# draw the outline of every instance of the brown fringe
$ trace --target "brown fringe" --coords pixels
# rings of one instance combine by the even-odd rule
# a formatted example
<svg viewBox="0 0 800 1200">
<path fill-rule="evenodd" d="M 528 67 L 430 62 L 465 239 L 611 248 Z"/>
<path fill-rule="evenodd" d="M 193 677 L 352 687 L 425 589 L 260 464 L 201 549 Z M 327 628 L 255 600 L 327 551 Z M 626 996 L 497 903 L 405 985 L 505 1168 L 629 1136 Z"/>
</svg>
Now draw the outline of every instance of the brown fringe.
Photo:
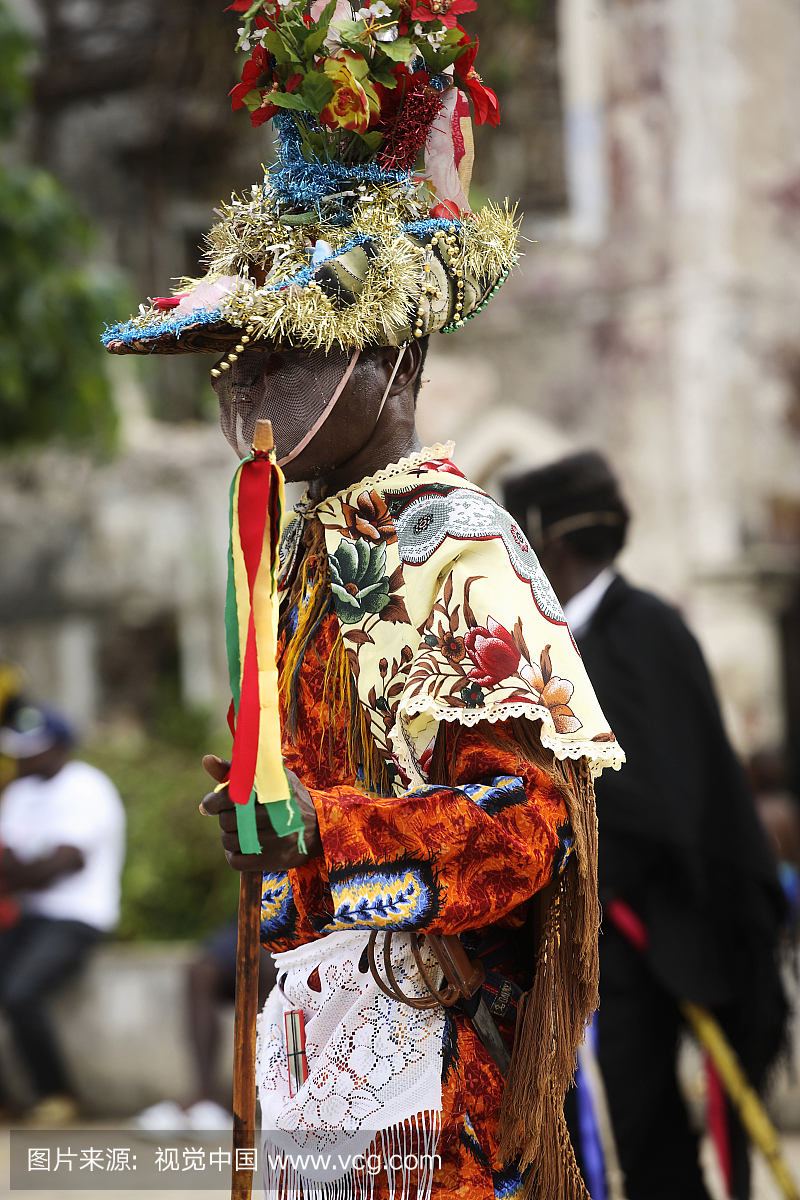
<svg viewBox="0 0 800 1200">
<path fill-rule="evenodd" d="M 369 718 L 359 700 L 356 682 L 351 669 L 346 649 L 340 632 L 332 650 L 326 668 L 323 691 L 323 703 L 327 710 L 329 761 L 332 761 L 334 732 L 344 718 L 347 723 L 348 739 L 347 744 L 348 770 L 355 775 L 360 767 L 363 773 L 363 785 L 366 791 L 382 795 L 391 795 L 392 787 L 385 759 L 380 754 L 371 731 Z"/>
<path fill-rule="evenodd" d="M 514 750 L 518 763 L 528 762 L 545 771 L 564 796 L 574 840 L 574 849 L 544 912 L 534 980 L 520 1007 L 510 1070 L 505 1087 L 498 1131 L 498 1158 L 504 1162 L 518 1158 L 521 1170 L 530 1169 L 524 1193 L 527 1200 L 588 1200 L 588 1193 L 576 1163 L 563 1112 L 564 1096 L 574 1077 L 577 1049 L 583 1039 L 585 1024 L 598 1005 L 598 934 L 600 913 L 597 890 L 597 823 L 591 774 L 586 761 L 560 760 L 541 744 L 539 723 L 522 718 L 482 727 L 482 736 L 505 751 Z M 437 738 L 429 774 L 432 782 L 451 783 L 460 726 Z M 549 888 L 540 893 L 540 902 L 550 895 Z"/>
</svg>

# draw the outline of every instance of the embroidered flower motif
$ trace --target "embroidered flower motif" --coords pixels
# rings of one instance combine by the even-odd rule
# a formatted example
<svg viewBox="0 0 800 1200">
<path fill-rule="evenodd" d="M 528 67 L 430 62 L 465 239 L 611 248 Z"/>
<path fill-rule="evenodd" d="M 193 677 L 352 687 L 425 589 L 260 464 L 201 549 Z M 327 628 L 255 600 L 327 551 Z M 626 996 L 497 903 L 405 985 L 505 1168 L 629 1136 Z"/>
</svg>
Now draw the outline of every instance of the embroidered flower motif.
<svg viewBox="0 0 800 1200">
<path fill-rule="evenodd" d="M 521 656 L 510 632 L 488 615 L 486 627 L 476 626 L 468 630 L 464 638 L 466 651 L 475 666 L 467 673 L 469 678 L 484 686 L 492 686 L 516 672 Z"/>
<path fill-rule="evenodd" d="M 460 637 L 449 631 L 445 632 L 440 622 L 438 635 L 431 633 L 424 636 L 424 642 L 432 648 L 438 649 L 448 661 L 455 664 L 461 662 L 466 654 L 464 638 Z"/>
<path fill-rule="evenodd" d="M 378 614 L 389 604 L 390 580 L 385 571 L 385 547 L 381 544 L 372 546 L 366 541 L 361 539 L 355 542 L 342 541 L 334 554 L 329 557 L 331 580 L 331 588 L 338 617 L 344 624 L 354 624 L 363 619 L 366 614 Z"/>
<path fill-rule="evenodd" d="M 342 511 L 345 523 L 345 527 L 340 527 L 341 531 L 354 540 L 361 538 L 377 543 L 384 541 L 388 544 L 396 542 L 397 537 L 387 505 L 376 490 L 363 490 L 354 504 L 342 503 Z"/>
<path fill-rule="evenodd" d="M 484 705 L 484 693 L 481 687 L 477 683 L 473 682 L 460 689 L 460 696 L 467 708 L 475 708 Z"/>
<path fill-rule="evenodd" d="M 448 660 L 454 663 L 460 662 L 466 656 L 466 651 L 464 639 L 448 632 L 441 637 L 440 647 L 443 654 Z"/>
<path fill-rule="evenodd" d="M 539 664 L 526 663 L 520 671 L 520 676 L 540 694 L 540 702 L 548 709 L 553 720 L 556 731 L 560 734 L 574 733 L 583 726 L 568 705 L 574 691 L 574 686 L 569 680 L 553 675 L 548 646 L 541 652 Z"/>
</svg>

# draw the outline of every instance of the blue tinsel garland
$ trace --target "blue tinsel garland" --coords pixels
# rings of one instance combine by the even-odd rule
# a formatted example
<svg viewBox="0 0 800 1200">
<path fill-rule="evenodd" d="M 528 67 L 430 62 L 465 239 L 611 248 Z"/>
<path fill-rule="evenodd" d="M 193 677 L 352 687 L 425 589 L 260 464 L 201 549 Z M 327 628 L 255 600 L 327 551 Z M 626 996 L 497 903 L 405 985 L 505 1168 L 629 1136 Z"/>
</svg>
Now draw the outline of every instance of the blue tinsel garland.
<svg viewBox="0 0 800 1200">
<path fill-rule="evenodd" d="M 281 112 L 273 119 L 279 134 L 279 162 L 268 171 L 271 186 L 286 207 L 304 212 L 315 210 L 322 216 L 322 201 L 327 197 L 352 188 L 344 186 L 354 183 L 377 184 L 405 183 L 410 177 L 407 171 L 386 170 L 373 163 L 348 165 L 332 159 L 309 161 L 302 154 L 302 139 L 297 122 L 302 119 L 312 130 L 316 124 L 312 114 L 293 114 Z M 349 224 L 351 219 L 350 211 L 341 198 L 338 202 L 338 214 L 331 216 L 330 207 L 337 202 L 326 201 L 325 221 L 335 224 Z"/>
<path fill-rule="evenodd" d="M 170 319 L 156 320 L 145 327 L 136 323 L 136 319 L 112 326 L 107 326 L 100 338 L 106 347 L 111 341 L 121 341 L 128 344 L 141 339 L 154 340 L 165 335 L 173 335 L 178 338 L 185 327 L 217 324 L 224 320 L 220 308 L 209 310 L 202 309 Z"/>
</svg>

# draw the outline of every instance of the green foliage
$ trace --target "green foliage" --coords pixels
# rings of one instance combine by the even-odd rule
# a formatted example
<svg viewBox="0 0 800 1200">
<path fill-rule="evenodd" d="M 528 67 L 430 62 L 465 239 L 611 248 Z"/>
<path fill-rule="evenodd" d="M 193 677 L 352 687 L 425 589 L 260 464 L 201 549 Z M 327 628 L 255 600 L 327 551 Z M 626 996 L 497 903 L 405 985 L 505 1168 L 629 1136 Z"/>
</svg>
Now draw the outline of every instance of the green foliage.
<svg viewBox="0 0 800 1200">
<path fill-rule="evenodd" d="M 73 441 L 90 439 L 108 448 L 113 439 L 115 417 L 99 339 L 105 320 L 123 312 L 118 282 L 86 267 L 84 260 L 90 242 L 89 229 L 64 187 L 47 171 L 20 163 L 10 164 L 0 155 L 0 443 L 7 445 L 58 438 Z M 8 139 L 25 104 L 28 88 L 24 67 L 31 46 L 10 19 L 0 0 L 0 139 Z"/>
<path fill-rule="evenodd" d="M 213 786 L 201 766 L 198 751 L 154 737 L 126 751 L 97 745 L 80 755 L 110 775 L 124 800 L 128 822 L 127 855 L 123 879 L 121 920 L 117 936 L 124 940 L 199 939 L 237 911 L 238 875 L 228 865 L 221 846 L 218 822 L 197 812 L 200 800 Z"/>
</svg>

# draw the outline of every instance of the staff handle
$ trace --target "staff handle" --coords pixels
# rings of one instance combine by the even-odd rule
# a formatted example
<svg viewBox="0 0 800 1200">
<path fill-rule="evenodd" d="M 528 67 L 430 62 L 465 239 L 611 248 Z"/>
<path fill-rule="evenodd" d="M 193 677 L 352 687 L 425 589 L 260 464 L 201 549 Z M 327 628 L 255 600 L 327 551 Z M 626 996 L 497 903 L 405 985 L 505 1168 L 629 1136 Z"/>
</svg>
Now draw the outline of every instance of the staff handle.
<svg viewBox="0 0 800 1200">
<path fill-rule="evenodd" d="M 255 1115 L 256 1083 L 255 1079 L 256 1025 L 258 1010 L 259 937 L 262 884 L 262 873 L 258 871 L 242 871 L 240 877 L 235 997 L 233 1099 L 233 1143 L 231 1200 L 250 1200 L 252 1187 L 252 1168 L 237 1169 L 238 1151 L 255 1149 Z"/>
</svg>

